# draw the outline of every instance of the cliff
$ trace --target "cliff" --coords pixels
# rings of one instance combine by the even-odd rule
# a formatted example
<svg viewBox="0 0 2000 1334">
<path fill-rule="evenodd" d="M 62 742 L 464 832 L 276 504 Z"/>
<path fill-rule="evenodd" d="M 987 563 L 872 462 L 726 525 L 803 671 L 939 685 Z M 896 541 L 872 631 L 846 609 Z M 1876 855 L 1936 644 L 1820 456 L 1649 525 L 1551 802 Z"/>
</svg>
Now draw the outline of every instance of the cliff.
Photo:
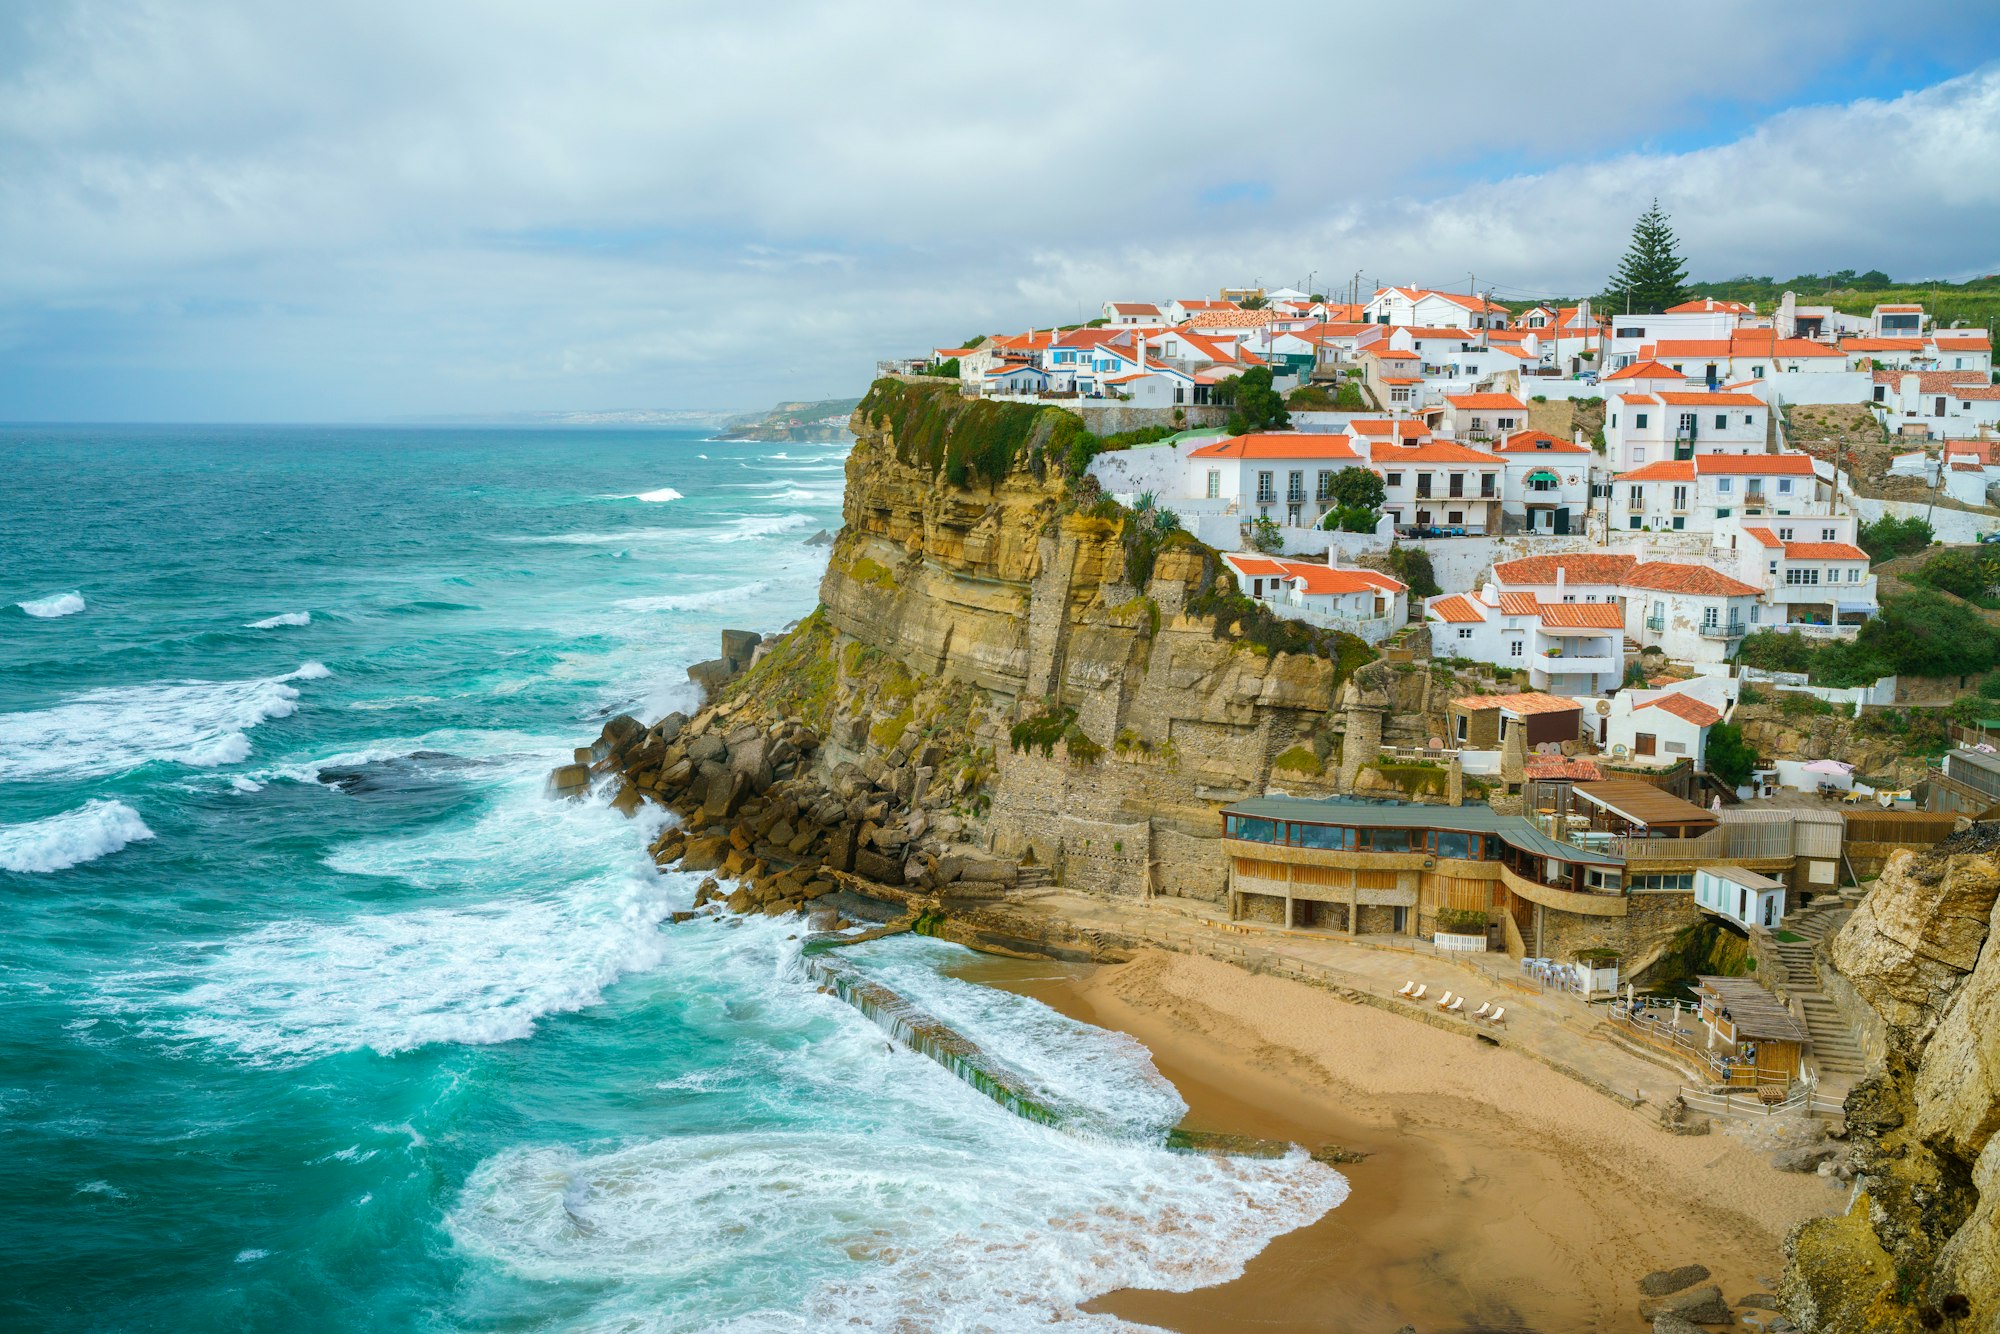
<svg viewBox="0 0 2000 1334">
<path fill-rule="evenodd" d="M 750 802 L 784 800 L 813 817 L 784 822 L 796 838 L 818 829 L 802 853 L 770 847 L 766 868 L 800 856 L 896 883 L 950 883 L 968 867 L 1028 865 L 1071 887 L 1109 894 L 1158 893 L 1220 898 L 1224 883 L 1218 805 L 1278 782 L 1290 790 L 1327 790 L 1341 743 L 1336 694 L 1370 652 L 1354 638 L 1281 620 L 1241 595 L 1215 553 L 1160 516 L 1131 513 L 1098 494 L 1083 465 L 1103 445 L 1060 409 L 961 400 L 949 385 L 882 380 L 854 412 L 842 529 L 831 551 L 819 610 L 784 637 L 757 647 L 751 669 L 726 682 L 697 717 L 600 744 L 597 764 L 623 772 L 636 790 L 722 825 Z M 754 750 L 782 743 L 794 758 L 785 776 L 755 757 L 738 764 L 737 741 Z M 731 796 L 726 775 L 741 767 L 763 782 Z M 754 859 L 759 831 L 751 828 L 744 860 Z"/>
<path fill-rule="evenodd" d="M 1802 1329 L 1830 1334 L 1935 1329 L 1971 1314 L 1965 1329 L 2000 1329 L 2000 959 L 2000 826 L 1975 826 L 1920 854 L 1898 852 L 1832 945 L 1831 962 L 1880 1017 L 1887 1044 L 1883 1068 L 1855 1087 L 1846 1106 L 1857 1192 L 1847 1215 L 1804 1223 L 1790 1239 L 1782 1295 L 1788 1314 Z"/>
<path fill-rule="evenodd" d="M 755 441 L 825 443 L 844 441 L 847 437 L 848 419 L 856 403 L 853 398 L 807 402 L 783 402 L 764 413 L 732 419 L 723 425 L 723 432 L 728 439 Z"/>
</svg>

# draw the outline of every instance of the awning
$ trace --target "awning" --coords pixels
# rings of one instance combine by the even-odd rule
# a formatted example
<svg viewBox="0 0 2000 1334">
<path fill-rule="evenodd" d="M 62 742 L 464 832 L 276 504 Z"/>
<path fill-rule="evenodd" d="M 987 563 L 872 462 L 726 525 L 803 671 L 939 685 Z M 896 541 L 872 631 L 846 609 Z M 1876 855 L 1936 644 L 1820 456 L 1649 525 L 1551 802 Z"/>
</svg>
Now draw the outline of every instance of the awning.
<svg viewBox="0 0 2000 1334">
<path fill-rule="evenodd" d="M 1859 603 L 1841 602 L 1837 604 L 1839 612 L 1853 612 L 1857 613 L 1872 612 L 1876 610 L 1876 604 L 1870 603 Z"/>
<path fill-rule="evenodd" d="M 1526 480 L 1530 482 L 1545 480 L 1553 484 L 1561 484 L 1558 475 L 1546 470 L 1538 469 L 1528 473 Z"/>
</svg>

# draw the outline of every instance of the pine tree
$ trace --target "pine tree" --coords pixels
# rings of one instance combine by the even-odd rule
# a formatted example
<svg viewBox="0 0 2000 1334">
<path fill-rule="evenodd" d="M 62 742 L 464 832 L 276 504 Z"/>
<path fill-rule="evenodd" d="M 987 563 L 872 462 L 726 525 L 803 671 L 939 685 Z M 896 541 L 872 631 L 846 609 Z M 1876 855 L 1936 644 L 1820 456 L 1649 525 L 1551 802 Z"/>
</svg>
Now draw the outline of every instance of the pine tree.
<svg viewBox="0 0 2000 1334">
<path fill-rule="evenodd" d="M 1657 313 L 1690 299 L 1691 294 L 1685 284 L 1688 268 L 1678 249 L 1678 240 L 1656 198 L 1647 211 L 1639 217 L 1632 232 L 1632 241 L 1602 299 L 1608 313 Z"/>
</svg>

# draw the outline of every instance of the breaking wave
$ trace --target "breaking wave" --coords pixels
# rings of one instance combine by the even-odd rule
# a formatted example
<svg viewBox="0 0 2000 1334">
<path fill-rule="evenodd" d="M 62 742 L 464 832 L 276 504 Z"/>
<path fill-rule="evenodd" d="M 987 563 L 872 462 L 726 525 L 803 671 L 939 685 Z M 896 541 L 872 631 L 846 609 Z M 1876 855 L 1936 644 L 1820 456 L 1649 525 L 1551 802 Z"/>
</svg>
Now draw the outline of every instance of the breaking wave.
<svg viewBox="0 0 2000 1334">
<path fill-rule="evenodd" d="M 87 606 L 80 592 L 71 591 L 38 599 L 25 600 L 16 604 L 24 613 L 32 617 L 47 619 L 58 618 L 82 612 Z"/>
<path fill-rule="evenodd" d="M 0 827 L 0 870 L 22 873 L 46 873 L 67 869 L 117 852 L 131 843 L 156 837 L 133 808 L 120 801 L 93 799 L 80 808 L 36 821 Z"/>
<path fill-rule="evenodd" d="M 276 615 L 265 619 L 247 624 L 244 628 L 262 630 L 306 625 L 311 623 L 311 614 L 307 610 Z"/>
</svg>

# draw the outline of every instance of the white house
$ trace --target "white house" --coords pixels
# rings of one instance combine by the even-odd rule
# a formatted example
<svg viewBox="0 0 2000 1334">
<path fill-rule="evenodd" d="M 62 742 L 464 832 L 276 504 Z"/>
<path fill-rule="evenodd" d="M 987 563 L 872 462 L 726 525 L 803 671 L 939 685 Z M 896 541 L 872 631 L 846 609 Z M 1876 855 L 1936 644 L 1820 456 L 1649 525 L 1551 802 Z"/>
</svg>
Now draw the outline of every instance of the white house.
<svg viewBox="0 0 2000 1334">
<path fill-rule="evenodd" d="M 1188 456 L 1188 496 L 1200 500 L 1224 502 L 1246 522 L 1261 516 L 1290 527 L 1312 526 L 1332 506 L 1332 480 L 1341 469 L 1368 465 L 1348 436 L 1328 433 L 1255 433 L 1227 438 L 1194 450 Z"/>
<path fill-rule="evenodd" d="M 1408 622 L 1407 586 L 1391 576 L 1371 569 L 1328 566 L 1310 562 L 1240 554 L 1226 554 L 1221 558 L 1234 574 L 1241 593 L 1266 603 L 1279 615 L 1354 634 L 1370 643 L 1379 643 Z"/>
<path fill-rule="evenodd" d="M 1563 535 L 1580 530 L 1590 497 L 1592 452 L 1587 446 L 1538 431 L 1518 431 L 1491 449 L 1503 461 L 1502 513 L 1529 532 Z"/>
<path fill-rule="evenodd" d="M 1436 327 L 1448 325 L 1461 328 L 1506 327 L 1509 310 L 1481 296 L 1440 292 L 1428 289 L 1388 287 L 1377 290 L 1364 306 L 1364 319 L 1369 323 Z"/>
<path fill-rule="evenodd" d="M 1666 338 L 1640 347 L 1640 356 L 1661 362 L 1683 372 L 1688 378 L 1711 386 L 1801 374 L 1836 374 L 1848 371 L 1848 356 L 1837 346 L 1803 338 L 1780 337 L 1776 330 L 1740 330 L 1728 338 Z"/>
<path fill-rule="evenodd" d="M 1168 324 L 1180 324 L 1188 320 L 1191 316 L 1228 310 L 1232 311 L 1242 309 L 1236 302 L 1222 300 L 1197 299 L 1177 299 L 1167 303 L 1162 311 Z"/>
<path fill-rule="evenodd" d="M 1385 493 L 1383 510 L 1394 526 L 1462 529 L 1467 536 L 1501 531 L 1501 477 L 1505 466 L 1497 456 L 1450 442 L 1434 440 L 1402 445 L 1391 439 L 1364 435 L 1361 442 L 1367 450 L 1369 464 L 1383 478 Z"/>
<path fill-rule="evenodd" d="M 1643 646 L 1658 646 L 1669 658 L 1688 663 L 1726 663 L 1745 634 L 1749 632 L 1762 589 L 1705 565 L 1647 560 L 1634 565 L 1620 581 L 1626 604 L 1627 633 Z"/>
<path fill-rule="evenodd" d="M 1112 326 L 1152 326 L 1163 325 L 1167 322 L 1158 306 L 1152 303 L 1106 301 L 1102 308 L 1102 317 Z"/>
<path fill-rule="evenodd" d="M 1720 678 L 1701 677 L 1663 689 L 1626 689 L 1611 698 L 1603 729 L 1603 747 L 1623 762 L 1669 765 L 1688 758 L 1697 768 L 1705 767 L 1705 747 L 1710 728 L 1724 718 L 1726 701 L 1700 698 L 1699 684 L 1713 682 L 1709 690 L 1720 688 Z"/>
<path fill-rule="evenodd" d="M 1945 492 L 1962 503 L 1978 505 L 1991 504 L 1993 488 L 2000 485 L 2000 443 L 1988 441 L 1948 441 L 1944 449 L 1944 474 L 1942 484 Z"/>
<path fill-rule="evenodd" d="M 1457 440 L 1487 442 L 1507 437 L 1526 427 L 1527 405 L 1516 395 L 1508 393 L 1466 393 L 1446 396 L 1443 418 L 1447 434 Z"/>
<path fill-rule="evenodd" d="M 1695 903 L 1743 926 L 1756 925 L 1773 931 L 1782 925 L 1787 888 L 1783 882 L 1734 866 L 1702 866 L 1695 871 Z"/>
<path fill-rule="evenodd" d="M 1762 608 L 1752 610 L 1753 628 L 1856 626 L 1879 612 L 1876 577 L 1870 572 L 1867 552 L 1852 543 L 1852 516 L 1808 516 L 1790 520 L 1737 521 L 1744 541 L 1734 549 L 1746 581 L 1763 585 Z"/>
<path fill-rule="evenodd" d="M 1889 430 L 1905 435 L 1940 438 L 1948 434 L 1970 434 L 1974 429 L 2000 427 L 2000 385 L 1990 384 L 1990 375 L 1984 370 L 1901 371 L 1879 370 L 1873 373 L 1873 401 L 1886 411 Z"/>
<path fill-rule="evenodd" d="M 1713 532 L 1718 521 L 1735 515 L 1780 517 L 1831 513 L 1831 497 L 1818 481 L 1811 457 L 1802 453 L 1698 454 L 1691 458 L 1650 463 L 1618 474 L 1613 487 L 1611 522 L 1612 529 Z"/>
<path fill-rule="evenodd" d="M 1499 592 L 1491 584 L 1481 594 L 1443 595 L 1426 600 L 1425 616 L 1431 624 L 1433 655 L 1479 661 L 1529 671 L 1532 689 L 1571 696 L 1603 694 L 1619 687 L 1623 672 L 1623 611 L 1610 602 L 1543 602 L 1525 592 Z"/>
<path fill-rule="evenodd" d="M 1662 459 L 1691 458 L 1699 454 L 1748 454 L 1764 452 L 1771 414 L 1764 400 L 1751 393 L 1659 390 L 1655 392 L 1620 392 L 1608 402 L 1605 429 L 1607 452 L 1616 469 L 1636 468 Z"/>
</svg>

